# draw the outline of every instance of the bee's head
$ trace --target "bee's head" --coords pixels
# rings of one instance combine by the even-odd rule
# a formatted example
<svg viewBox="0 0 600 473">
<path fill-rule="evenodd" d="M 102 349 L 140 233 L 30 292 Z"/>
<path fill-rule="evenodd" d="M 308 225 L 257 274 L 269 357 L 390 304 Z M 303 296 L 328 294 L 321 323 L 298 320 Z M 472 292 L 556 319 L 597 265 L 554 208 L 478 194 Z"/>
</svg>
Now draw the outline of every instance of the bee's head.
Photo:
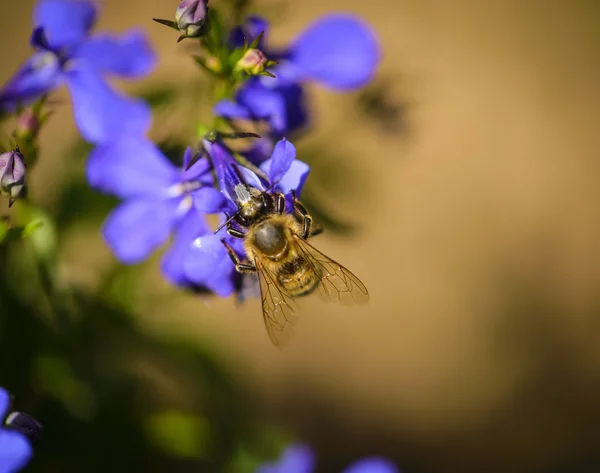
<svg viewBox="0 0 600 473">
<path fill-rule="evenodd" d="M 272 213 L 274 206 L 274 200 L 272 195 L 250 186 L 246 186 L 247 194 L 244 199 L 240 199 L 238 203 L 239 210 L 236 219 L 239 224 L 246 227 Z"/>
</svg>

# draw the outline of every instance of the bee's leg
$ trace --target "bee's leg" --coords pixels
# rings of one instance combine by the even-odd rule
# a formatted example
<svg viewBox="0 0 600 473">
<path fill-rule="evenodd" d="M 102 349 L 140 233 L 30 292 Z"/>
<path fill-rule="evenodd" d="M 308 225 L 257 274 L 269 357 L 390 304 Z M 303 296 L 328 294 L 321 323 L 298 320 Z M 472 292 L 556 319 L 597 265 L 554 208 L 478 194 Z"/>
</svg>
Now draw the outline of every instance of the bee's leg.
<svg viewBox="0 0 600 473">
<path fill-rule="evenodd" d="M 241 273 L 256 272 L 256 268 L 253 264 L 242 263 L 235 252 L 231 247 L 231 246 L 226 243 L 224 239 L 221 239 L 221 241 L 225 247 L 231 259 L 234 264 L 237 271 Z"/>
<path fill-rule="evenodd" d="M 245 234 L 241 231 L 235 228 L 230 224 L 227 227 L 227 231 L 230 236 L 241 239 L 245 238 Z"/>
<path fill-rule="evenodd" d="M 281 193 L 277 192 L 276 194 L 275 192 L 275 208 L 278 215 L 282 215 L 284 213 L 285 209 L 285 196 Z"/>
<path fill-rule="evenodd" d="M 312 218 L 302 203 L 297 199 L 296 195 L 295 190 L 292 190 L 292 197 L 294 209 L 299 215 L 303 224 L 303 231 L 302 238 L 307 239 L 311 236 L 314 235 L 313 230 L 313 222 Z"/>
</svg>

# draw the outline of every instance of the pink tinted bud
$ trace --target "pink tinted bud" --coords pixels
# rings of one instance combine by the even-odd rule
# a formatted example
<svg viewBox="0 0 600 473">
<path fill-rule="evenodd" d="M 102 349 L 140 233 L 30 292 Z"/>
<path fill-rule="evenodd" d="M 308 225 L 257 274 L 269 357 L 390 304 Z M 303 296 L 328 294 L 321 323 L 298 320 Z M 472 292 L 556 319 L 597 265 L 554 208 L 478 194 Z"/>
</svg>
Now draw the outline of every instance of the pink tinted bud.
<svg viewBox="0 0 600 473">
<path fill-rule="evenodd" d="M 175 17 L 178 29 L 186 36 L 196 36 L 205 22 L 208 9 L 207 6 L 209 0 L 182 0 L 177 8 Z"/>
<path fill-rule="evenodd" d="M 17 150 L 10 151 L 0 154 L 0 194 L 9 197 L 11 205 L 23 188 L 25 181 L 25 167 L 23 155 Z"/>
<path fill-rule="evenodd" d="M 16 133 L 17 137 L 24 138 L 32 137 L 36 136 L 39 131 L 40 127 L 40 120 L 32 110 L 26 110 L 17 117 L 16 128 Z"/>
<path fill-rule="evenodd" d="M 246 51 L 242 57 L 237 63 L 235 67 L 238 70 L 242 70 L 246 71 L 251 74 L 255 75 L 259 74 L 264 70 L 266 66 L 267 60 L 263 52 L 258 49 L 251 48 Z"/>
</svg>

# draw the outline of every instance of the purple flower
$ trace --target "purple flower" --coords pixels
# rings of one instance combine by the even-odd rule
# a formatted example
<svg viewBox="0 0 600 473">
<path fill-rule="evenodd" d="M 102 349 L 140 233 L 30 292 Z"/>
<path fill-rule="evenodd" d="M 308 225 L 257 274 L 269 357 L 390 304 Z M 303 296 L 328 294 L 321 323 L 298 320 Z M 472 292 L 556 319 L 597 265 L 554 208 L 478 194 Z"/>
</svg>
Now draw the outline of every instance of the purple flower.
<svg viewBox="0 0 600 473">
<path fill-rule="evenodd" d="M 292 445 L 285 450 L 278 461 L 265 464 L 258 468 L 257 473 L 309 473 L 313 472 L 315 462 L 314 455 L 308 447 L 301 445 Z M 343 473 L 398 473 L 398 469 L 390 461 L 380 458 L 373 457 L 362 459 L 346 468 Z"/>
<path fill-rule="evenodd" d="M 236 271 L 220 239 L 224 237 L 242 260 L 245 256 L 241 240 L 229 237 L 223 229 L 222 235 L 204 232 L 192 241 L 184 260 L 184 271 L 189 281 L 209 289 L 220 296 L 225 297 L 236 291 Z M 277 143 L 271 157 L 259 167 L 267 175 L 273 188 L 287 194 L 293 189 L 300 193 L 310 170 L 309 166 L 295 158 L 296 152 L 293 144 L 284 139 Z M 205 140 L 204 145 L 213 163 L 222 192 L 229 200 L 228 212 L 237 212 L 235 186 L 243 182 L 265 191 L 265 186 L 255 173 L 237 163 L 231 155 L 229 150 L 219 142 L 211 143 Z"/>
<path fill-rule="evenodd" d="M 15 150 L 0 154 L 0 194 L 9 197 L 9 205 L 11 205 L 20 193 L 25 183 L 25 170 L 24 157 L 17 149 Z"/>
<path fill-rule="evenodd" d="M 125 78 L 137 78 L 147 74 L 154 68 L 155 56 L 141 31 L 132 31 L 120 37 L 98 34 L 90 37 L 90 31 L 96 19 L 97 9 L 95 2 L 79 0 L 40 0 L 34 11 L 34 30 L 31 41 L 37 52 L 23 65 L 0 91 L 0 110 L 13 110 L 19 104 L 27 104 L 54 90 L 65 83 L 72 96 L 75 120 L 82 135 L 87 141 L 100 143 L 124 134 L 143 134 L 149 126 L 151 118 L 149 107 L 142 101 L 125 97 L 111 88 L 104 80 L 103 75 L 113 75 Z"/>
<path fill-rule="evenodd" d="M 314 81 L 331 89 L 343 91 L 359 88 L 367 84 L 373 77 L 380 61 L 381 54 L 378 42 L 372 29 L 363 21 L 357 17 L 349 14 L 338 13 L 324 16 L 313 23 L 293 41 L 287 49 L 279 52 L 267 52 L 268 57 L 279 61 L 279 66 L 273 70 L 278 79 L 290 82 Z M 262 32 L 267 31 L 268 24 L 262 17 L 252 16 L 242 28 L 232 32 L 232 42 L 238 46 L 245 36 L 249 43 Z M 264 51 L 264 47 L 258 46 Z"/>
<path fill-rule="evenodd" d="M 24 435 L 16 431 L 0 428 L 0 473 L 12 473 L 18 471 L 26 465 L 32 454 L 32 447 Z M 10 401 L 9 395 L 4 389 L 0 388 L 0 421 L 4 419 L 7 413 L 9 407 Z"/>
<path fill-rule="evenodd" d="M 87 164 L 87 177 L 91 186 L 126 200 L 110 214 L 104 224 L 103 231 L 105 240 L 120 261 L 126 264 L 138 263 L 147 258 L 151 252 L 167 241 L 172 233 L 177 233 L 174 244 L 164 258 L 162 269 L 168 279 L 175 284 L 186 284 L 181 258 L 182 248 L 200 233 L 209 231 L 203 214 L 221 212 L 225 207 L 225 200 L 222 194 L 212 186 L 213 182 L 209 162 L 205 159 L 200 160 L 186 172 L 173 166 L 154 144 L 145 138 L 123 137 L 115 142 L 97 147 L 91 154 Z M 193 157 L 189 147 L 184 155 L 183 170 Z"/>
<path fill-rule="evenodd" d="M 359 88 L 372 80 L 380 59 L 379 46 L 371 29 L 358 18 L 343 13 L 323 17 L 314 23 L 297 38 L 286 51 L 275 52 L 267 49 L 262 45 L 264 35 L 259 46 L 268 57 L 279 61 L 279 65 L 272 70 L 277 78 L 259 77 L 247 81 L 238 91 L 234 100 L 222 100 L 214 106 L 214 114 L 232 121 L 241 120 L 263 121 L 269 125 L 269 132 L 246 153 L 247 158 L 256 163 L 260 163 L 269 155 L 275 141 L 303 129 L 307 125 L 308 117 L 306 102 L 302 82 L 314 81 L 332 89 L 343 91 Z M 251 16 L 243 27 L 237 28 L 231 33 L 232 46 L 241 46 L 245 40 L 249 42 L 268 29 L 267 21 L 257 16 Z"/>
</svg>

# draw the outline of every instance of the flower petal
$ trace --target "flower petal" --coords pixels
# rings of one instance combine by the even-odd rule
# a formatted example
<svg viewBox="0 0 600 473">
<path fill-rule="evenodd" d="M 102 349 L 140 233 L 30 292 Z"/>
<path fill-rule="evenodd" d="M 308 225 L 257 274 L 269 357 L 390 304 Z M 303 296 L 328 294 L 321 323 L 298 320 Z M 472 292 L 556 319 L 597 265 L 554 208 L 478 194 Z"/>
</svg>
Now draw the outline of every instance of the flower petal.
<svg viewBox="0 0 600 473">
<path fill-rule="evenodd" d="M 276 144 L 270 159 L 270 163 L 268 169 L 268 173 L 271 184 L 279 181 L 289 169 L 296 156 L 296 150 L 294 145 L 284 138 Z"/>
<path fill-rule="evenodd" d="M 177 285 L 184 286 L 191 284 L 185 273 L 184 265 L 191 247 L 193 241 L 201 235 L 211 234 L 211 231 L 204 217 L 195 210 L 191 210 L 181 221 L 177 226 L 175 239 L 173 243 L 164 255 L 161 265 L 161 269 L 166 278 L 172 283 Z"/>
<path fill-rule="evenodd" d="M 150 125 L 151 119 L 151 111 L 149 106 L 141 100 L 129 98 L 113 90 L 101 77 L 96 70 L 85 66 L 80 61 L 76 68 L 67 72 L 67 81 L 73 102 L 75 120 L 82 135 L 86 140 L 95 143 L 103 143 L 117 138 L 124 135 L 144 135 Z"/>
<path fill-rule="evenodd" d="M 314 23 L 297 38 L 290 49 L 289 57 L 302 77 L 315 80 L 330 88 L 340 90 L 346 90 L 358 88 L 370 81 L 380 60 L 380 49 L 376 38 L 371 28 L 359 18 L 345 14 L 336 14 L 326 16 Z"/>
<path fill-rule="evenodd" d="M 101 72 L 128 78 L 136 78 L 149 74 L 153 69 L 156 63 L 156 57 L 144 33 L 138 30 L 133 30 L 119 37 L 104 35 L 96 35 L 83 43 L 77 50 L 75 57 L 88 61 Z"/>
<path fill-rule="evenodd" d="M 277 89 L 263 86 L 265 85 L 258 79 L 250 79 L 240 90 L 236 97 L 237 102 L 248 109 L 252 118 L 267 120 L 274 131 L 280 134 L 284 133 L 287 129 L 287 120 L 286 105 L 284 97 Z"/>
<path fill-rule="evenodd" d="M 252 43 L 257 36 L 264 31 L 264 36 L 267 34 L 269 25 L 266 19 L 257 15 L 249 15 L 244 25 L 234 28 L 230 37 L 230 43 L 235 48 L 244 46 L 244 41 L 248 44 Z M 258 49 L 263 49 L 264 37 L 261 41 L 258 45 Z"/>
<path fill-rule="evenodd" d="M 221 143 L 210 143 L 205 140 L 204 145 L 211 158 L 215 171 L 221 192 L 233 203 L 238 203 L 239 197 L 236 193 L 236 187 L 240 184 L 247 184 L 260 189 L 265 188 L 256 174 L 245 167 L 238 164 L 229 153 L 229 152 Z"/>
<path fill-rule="evenodd" d="M 8 392 L 4 389 L 0 387 L 0 419 L 4 419 L 10 406 L 10 397 Z"/>
<path fill-rule="evenodd" d="M 170 186 L 179 182 L 179 173 L 162 154 L 158 148 L 147 139 L 134 137 L 124 137 L 112 143 L 96 147 L 89 156 L 86 171 L 88 181 L 92 187 L 123 198 L 127 198 L 143 196 L 163 196 Z"/>
<path fill-rule="evenodd" d="M 270 463 L 259 467 L 257 473 L 310 473 L 313 471 L 315 462 L 314 455 L 308 447 L 301 445 L 292 445 L 285 450 L 278 461 L 275 463 Z"/>
<path fill-rule="evenodd" d="M 223 194 L 213 187 L 201 187 L 201 188 L 191 193 L 193 198 L 194 206 L 199 212 L 206 213 L 217 213 L 225 210 L 226 203 L 225 202 L 225 198 Z"/>
<path fill-rule="evenodd" d="M 24 64 L 18 70 L 0 91 L 0 110 L 10 111 L 14 110 L 17 104 L 27 104 L 39 98 L 44 94 L 49 92 L 57 87 L 61 84 L 63 78 L 61 68 L 58 60 L 54 54 L 49 52 L 40 52 L 35 54 Z"/>
<path fill-rule="evenodd" d="M 272 183 L 277 182 L 275 187 L 287 196 L 294 189 L 299 197 L 304 185 L 310 171 L 310 167 L 305 163 L 299 160 L 295 159 L 295 149 L 292 144 L 284 139 L 278 142 L 271 158 L 260 165 L 260 169 L 270 176 Z"/>
<path fill-rule="evenodd" d="M 190 281 L 207 288 L 216 294 L 221 297 L 226 297 L 232 294 L 235 289 L 234 278 L 235 272 L 235 268 L 224 246 L 217 235 L 211 234 L 197 237 L 193 242 L 184 265 L 185 274 Z"/>
<path fill-rule="evenodd" d="M 54 49 L 61 49 L 66 46 L 72 46 L 82 41 L 87 35 L 94 24 L 97 10 L 95 2 L 91 1 L 69 0 L 41 0 L 37 4 L 34 10 L 34 15 L 33 19 L 35 27 L 43 27 L 46 38 Z"/>
<path fill-rule="evenodd" d="M 5 473 L 13 473 L 23 468 L 29 460 L 32 454 L 32 448 L 28 441 L 21 433 L 2 429 L 0 432 L 0 472 Z"/>
<path fill-rule="evenodd" d="M 253 118 L 248 108 L 230 100 L 222 100 L 217 102 L 213 108 L 213 113 L 218 116 L 231 120 L 249 119 Z"/>
<path fill-rule="evenodd" d="M 398 473 L 398 470 L 394 464 L 387 460 L 379 458 L 366 458 L 356 462 L 346 469 L 343 473 Z"/>
<path fill-rule="evenodd" d="M 105 222 L 103 228 L 103 233 L 105 240 L 119 260 L 126 264 L 137 264 L 147 258 L 152 251 L 167 241 L 176 220 L 176 212 L 180 199 L 161 200 L 157 199 L 136 199 L 127 201 L 112 211 Z"/>
</svg>

